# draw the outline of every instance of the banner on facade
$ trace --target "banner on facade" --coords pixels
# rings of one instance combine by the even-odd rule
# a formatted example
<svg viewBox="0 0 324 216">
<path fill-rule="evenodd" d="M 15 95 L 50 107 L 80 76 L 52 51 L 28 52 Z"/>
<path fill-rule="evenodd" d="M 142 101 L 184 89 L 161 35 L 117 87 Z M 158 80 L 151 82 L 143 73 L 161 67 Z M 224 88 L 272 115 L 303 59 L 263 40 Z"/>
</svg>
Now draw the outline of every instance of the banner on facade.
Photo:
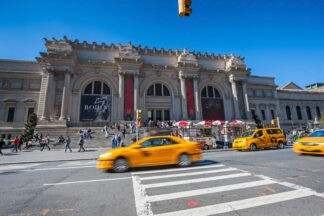
<svg viewBox="0 0 324 216">
<path fill-rule="evenodd" d="M 127 79 L 125 82 L 125 86 L 126 90 L 125 95 L 125 114 L 126 116 L 130 116 L 132 115 L 133 101 L 133 81 L 131 79 Z"/>
<path fill-rule="evenodd" d="M 192 83 L 191 81 L 187 81 L 187 98 L 188 116 L 193 116 L 195 114 L 194 111 L 194 99 L 193 94 Z"/>
<path fill-rule="evenodd" d="M 82 95 L 81 98 L 80 117 L 80 121 L 92 121 L 97 122 L 110 121 L 111 119 L 111 96 L 104 96 L 86 95 Z"/>
</svg>

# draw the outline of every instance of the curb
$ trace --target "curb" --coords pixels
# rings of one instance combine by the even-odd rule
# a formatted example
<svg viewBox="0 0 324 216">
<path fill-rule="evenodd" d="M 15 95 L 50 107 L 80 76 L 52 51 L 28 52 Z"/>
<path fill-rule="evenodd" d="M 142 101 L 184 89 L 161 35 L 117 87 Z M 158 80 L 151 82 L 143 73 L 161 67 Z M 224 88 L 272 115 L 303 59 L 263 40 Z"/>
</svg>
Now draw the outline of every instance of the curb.
<svg viewBox="0 0 324 216">
<path fill-rule="evenodd" d="M 7 165 L 23 164 L 39 163 L 43 163 L 56 162 L 60 162 L 73 161 L 88 160 L 95 160 L 98 158 L 89 158 L 87 159 L 72 159 L 60 160 L 44 161 L 29 161 L 17 162 L 1 163 L 0 162 L 0 166 Z"/>
<path fill-rule="evenodd" d="M 215 149 L 205 150 L 201 151 L 204 153 L 215 152 L 222 152 L 231 151 L 235 151 L 231 148 L 227 149 Z"/>
</svg>

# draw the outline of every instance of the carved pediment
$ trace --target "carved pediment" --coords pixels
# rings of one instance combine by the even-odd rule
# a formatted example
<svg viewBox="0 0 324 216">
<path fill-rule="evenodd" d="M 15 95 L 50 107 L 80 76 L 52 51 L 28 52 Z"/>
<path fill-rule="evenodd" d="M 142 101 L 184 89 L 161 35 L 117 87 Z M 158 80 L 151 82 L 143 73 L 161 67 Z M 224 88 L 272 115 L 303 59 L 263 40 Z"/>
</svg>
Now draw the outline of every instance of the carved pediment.
<svg viewBox="0 0 324 216">
<path fill-rule="evenodd" d="M 231 70 L 232 67 L 241 68 L 246 68 L 246 64 L 245 64 L 243 59 L 239 57 L 235 57 L 234 55 L 231 55 L 231 59 L 230 57 L 229 61 L 226 62 L 226 70 Z"/>
<path fill-rule="evenodd" d="M 178 58 L 178 62 L 182 62 L 196 64 L 198 63 L 196 56 L 194 54 L 190 53 L 189 52 L 185 47 L 183 51 Z"/>
<path fill-rule="evenodd" d="M 138 52 L 131 44 L 132 43 L 128 43 L 128 45 L 121 47 L 120 46 L 120 50 L 119 57 L 128 58 L 133 58 L 137 59 L 141 57 L 140 56 Z"/>
</svg>

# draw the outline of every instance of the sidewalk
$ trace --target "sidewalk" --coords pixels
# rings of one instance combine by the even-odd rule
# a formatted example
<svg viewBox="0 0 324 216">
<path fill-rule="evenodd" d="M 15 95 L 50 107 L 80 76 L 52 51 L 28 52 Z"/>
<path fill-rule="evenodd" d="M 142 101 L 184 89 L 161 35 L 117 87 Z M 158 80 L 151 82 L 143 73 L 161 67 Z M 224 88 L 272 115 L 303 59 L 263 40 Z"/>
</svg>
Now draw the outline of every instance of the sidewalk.
<svg viewBox="0 0 324 216">
<path fill-rule="evenodd" d="M 71 154 L 68 150 L 65 154 L 64 149 L 51 149 L 49 152 L 46 148 L 42 151 L 38 150 L 24 150 L 20 152 L 13 152 L 9 149 L 2 149 L 4 155 L 0 155 L 0 166 L 3 165 L 13 164 L 26 163 L 52 162 L 62 161 L 85 160 L 94 160 L 98 158 L 100 154 L 105 151 L 110 150 L 110 148 L 87 148 L 85 152 L 78 152 L 78 148 L 73 148 Z"/>
</svg>

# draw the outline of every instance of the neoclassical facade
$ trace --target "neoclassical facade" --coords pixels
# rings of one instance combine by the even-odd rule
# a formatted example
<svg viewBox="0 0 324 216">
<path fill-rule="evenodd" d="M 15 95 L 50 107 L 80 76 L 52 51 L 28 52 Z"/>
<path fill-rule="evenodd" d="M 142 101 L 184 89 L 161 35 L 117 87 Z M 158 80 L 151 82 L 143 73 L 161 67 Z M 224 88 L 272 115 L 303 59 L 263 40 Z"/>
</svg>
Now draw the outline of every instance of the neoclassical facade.
<svg viewBox="0 0 324 216">
<path fill-rule="evenodd" d="M 308 90 L 304 90 L 292 83 L 280 87 L 276 86 L 273 77 L 252 76 L 242 57 L 232 55 L 218 55 L 178 49 L 170 50 L 134 46 L 130 43 L 126 45 L 102 44 L 72 41 L 65 38 L 59 39 L 45 40 L 46 52 L 41 52 L 39 57 L 34 61 L 0 60 L 0 134 L 15 133 L 22 130 L 29 114 L 35 112 L 39 118 L 38 125 L 39 130 L 43 129 L 94 126 L 100 126 L 108 122 L 127 121 L 133 121 L 136 117 L 136 109 L 142 109 L 142 120 L 229 120 L 240 119 L 250 122 L 254 114 L 258 115 L 265 124 L 269 124 L 272 119 L 279 116 L 282 128 L 299 127 L 316 123 L 324 109 L 324 88 L 320 87 Z"/>
</svg>

